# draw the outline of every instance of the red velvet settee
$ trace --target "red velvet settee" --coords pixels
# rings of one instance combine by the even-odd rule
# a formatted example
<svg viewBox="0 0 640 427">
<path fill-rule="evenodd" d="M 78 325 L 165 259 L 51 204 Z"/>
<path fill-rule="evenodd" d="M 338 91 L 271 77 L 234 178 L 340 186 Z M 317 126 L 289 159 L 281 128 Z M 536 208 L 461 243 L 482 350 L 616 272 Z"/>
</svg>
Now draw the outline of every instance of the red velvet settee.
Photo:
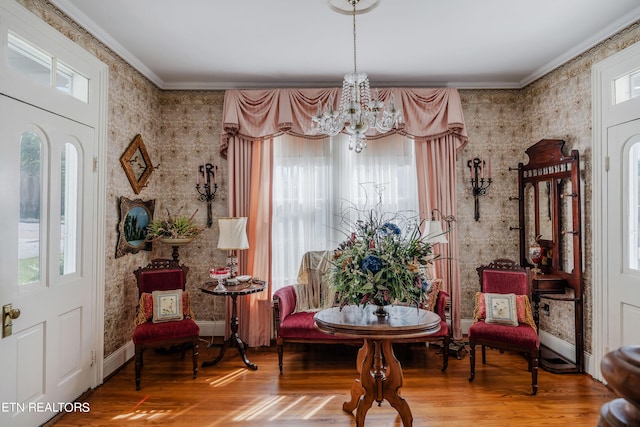
<svg viewBox="0 0 640 427">
<path fill-rule="evenodd" d="M 276 340 L 278 352 L 280 374 L 283 374 L 283 355 L 285 342 L 296 343 L 333 344 L 340 343 L 358 345 L 363 344 L 363 340 L 327 334 L 316 329 L 314 323 L 315 311 L 295 311 L 297 300 L 295 286 L 291 285 L 278 289 L 273 296 L 273 305 Z M 436 334 L 418 338 L 396 341 L 405 343 L 414 342 L 440 342 L 443 349 L 448 349 L 450 341 L 448 325 L 446 321 L 445 311 L 449 295 L 443 291 L 438 291 L 435 303 L 434 312 L 441 316 L 440 329 Z M 448 351 L 443 351 L 443 364 L 442 371 L 446 370 L 448 363 Z"/>
</svg>

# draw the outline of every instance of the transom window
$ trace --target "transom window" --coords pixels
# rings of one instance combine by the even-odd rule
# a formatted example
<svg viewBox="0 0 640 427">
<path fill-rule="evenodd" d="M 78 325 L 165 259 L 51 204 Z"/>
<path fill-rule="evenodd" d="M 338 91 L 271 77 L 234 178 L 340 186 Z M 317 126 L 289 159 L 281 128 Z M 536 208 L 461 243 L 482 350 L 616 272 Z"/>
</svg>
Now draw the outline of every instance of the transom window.
<svg viewBox="0 0 640 427">
<path fill-rule="evenodd" d="M 619 104 L 634 98 L 640 96 L 640 69 L 614 80 L 614 104 Z"/>
<path fill-rule="evenodd" d="M 54 87 L 58 90 L 67 94 L 83 102 L 88 103 L 89 79 L 76 71 L 56 58 L 9 31 L 8 36 L 8 63 L 10 67 L 21 72 L 25 75 L 37 82 L 45 85 Z"/>
</svg>

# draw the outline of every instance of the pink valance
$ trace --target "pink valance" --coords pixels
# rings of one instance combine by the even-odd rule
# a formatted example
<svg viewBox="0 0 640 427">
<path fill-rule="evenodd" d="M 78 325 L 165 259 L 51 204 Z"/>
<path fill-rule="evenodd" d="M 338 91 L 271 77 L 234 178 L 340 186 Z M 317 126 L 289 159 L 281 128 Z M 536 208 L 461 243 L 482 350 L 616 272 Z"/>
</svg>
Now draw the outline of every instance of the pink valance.
<svg viewBox="0 0 640 427">
<path fill-rule="evenodd" d="M 333 96 L 336 110 L 340 97 L 340 88 L 312 89 L 286 89 L 250 90 L 226 90 L 223 111 L 223 131 L 220 152 L 225 159 L 230 138 L 237 136 L 247 140 L 266 139 L 285 134 L 311 139 L 323 139 L 325 135 L 307 135 L 312 116 L 317 113 L 319 103 L 326 105 Z M 403 126 L 384 135 L 372 134 L 370 139 L 376 139 L 395 132 L 412 137 L 417 140 L 430 140 L 448 135 L 456 135 L 456 151 L 467 143 L 467 137 L 459 94 L 456 88 L 383 88 L 379 90 L 380 99 L 386 104 L 393 92 L 397 108 L 402 108 L 404 120 Z"/>
</svg>

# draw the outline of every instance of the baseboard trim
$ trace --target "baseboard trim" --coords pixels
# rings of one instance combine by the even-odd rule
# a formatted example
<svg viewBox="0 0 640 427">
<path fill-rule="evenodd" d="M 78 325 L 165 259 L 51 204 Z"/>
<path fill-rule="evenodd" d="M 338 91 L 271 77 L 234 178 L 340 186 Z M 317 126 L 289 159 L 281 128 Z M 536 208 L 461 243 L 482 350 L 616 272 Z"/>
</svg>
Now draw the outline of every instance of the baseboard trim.
<svg viewBox="0 0 640 427">
<path fill-rule="evenodd" d="M 108 356 L 104 358 L 103 367 L 103 381 L 109 377 L 123 366 L 129 360 L 134 357 L 135 353 L 134 345 L 131 340 L 124 345 L 112 353 Z"/>
<path fill-rule="evenodd" d="M 135 350 L 133 342 L 130 339 L 126 344 L 119 348 L 108 356 L 104 358 L 103 367 L 103 381 L 109 377 L 122 367 L 126 363 L 133 358 L 135 354 Z M 226 324 L 224 321 L 196 321 L 196 322 L 200 328 L 200 336 L 212 337 L 213 336 L 224 336 L 225 332 Z"/>
<path fill-rule="evenodd" d="M 226 331 L 226 321 L 196 321 L 196 322 L 200 328 L 200 336 L 210 337 L 215 336 L 224 336 Z"/>
<path fill-rule="evenodd" d="M 575 345 L 559 338 L 554 335 L 540 329 L 539 333 L 541 344 L 547 347 L 568 360 L 575 363 L 576 357 L 576 349 Z M 592 359 L 591 354 L 585 352 L 583 356 L 584 358 L 584 368 L 585 372 L 593 376 L 595 372 Z"/>
</svg>

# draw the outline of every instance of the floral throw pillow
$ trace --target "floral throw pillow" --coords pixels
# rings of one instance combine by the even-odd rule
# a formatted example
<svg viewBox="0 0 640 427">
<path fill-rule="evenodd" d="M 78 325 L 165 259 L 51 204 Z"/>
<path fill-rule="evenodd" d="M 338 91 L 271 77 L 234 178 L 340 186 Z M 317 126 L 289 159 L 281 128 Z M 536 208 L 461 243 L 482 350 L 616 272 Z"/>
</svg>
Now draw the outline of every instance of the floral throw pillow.
<svg viewBox="0 0 640 427">
<path fill-rule="evenodd" d="M 485 293 L 485 301 L 486 315 L 485 322 L 513 326 L 517 326 L 518 324 L 515 294 L 497 294 Z"/>
<path fill-rule="evenodd" d="M 155 301 L 154 297 L 152 293 L 142 293 L 139 302 L 137 317 L 135 323 L 136 325 L 140 325 L 149 321 L 153 321 Z M 181 291 L 181 297 L 182 303 L 181 312 L 182 314 L 179 319 L 166 319 L 169 320 L 180 320 L 183 318 L 191 319 L 195 318 L 192 311 L 190 303 L 190 295 L 188 291 Z M 168 291 L 172 293 L 176 291 Z"/>
<path fill-rule="evenodd" d="M 152 292 L 153 306 L 153 314 L 152 319 L 153 323 L 158 323 L 183 319 L 183 300 L 182 295 L 183 291 L 180 289 L 174 290 L 154 291 Z"/>
<path fill-rule="evenodd" d="M 527 324 L 535 330 L 537 330 L 533 317 L 532 309 L 527 295 L 515 295 L 516 301 L 516 308 L 517 320 L 519 324 Z M 474 313 L 474 322 L 481 320 L 485 320 L 487 316 L 486 311 L 485 293 L 477 292 L 476 295 L 476 301 Z"/>
</svg>

